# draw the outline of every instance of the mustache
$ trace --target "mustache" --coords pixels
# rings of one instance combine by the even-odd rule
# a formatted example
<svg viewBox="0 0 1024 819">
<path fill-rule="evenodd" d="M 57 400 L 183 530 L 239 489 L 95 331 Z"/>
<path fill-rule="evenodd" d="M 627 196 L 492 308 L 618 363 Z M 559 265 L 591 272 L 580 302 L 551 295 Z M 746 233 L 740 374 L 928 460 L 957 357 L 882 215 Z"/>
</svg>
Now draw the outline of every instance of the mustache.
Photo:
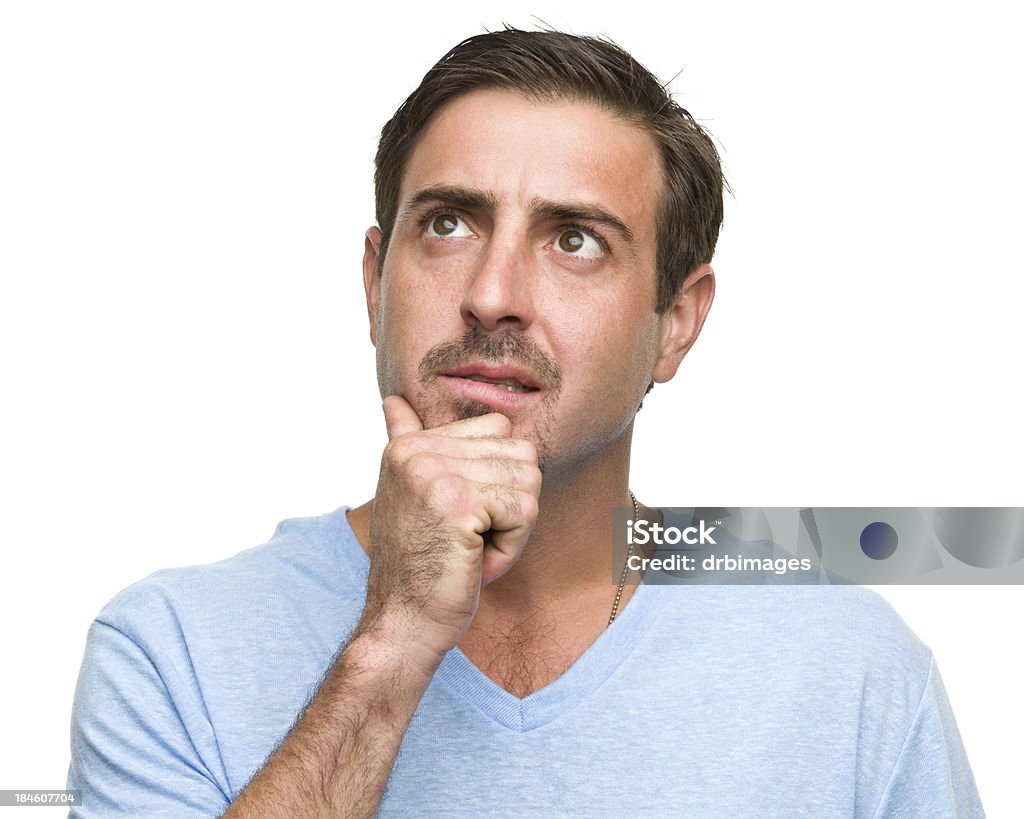
<svg viewBox="0 0 1024 819">
<path fill-rule="evenodd" d="M 558 363 L 533 340 L 508 327 L 496 333 L 489 333 L 477 328 L 469 328 L 460 337 L 436 345 L 425 354 L 419 365 L 420 380 L 428 381 L 443 373 L 475 361 L 481 360 L 498 363 L 514 363 L 527 369 L 543 388 L 550 391 L 560 390 L 562 383 L 562 370 Z"/>
</svg>

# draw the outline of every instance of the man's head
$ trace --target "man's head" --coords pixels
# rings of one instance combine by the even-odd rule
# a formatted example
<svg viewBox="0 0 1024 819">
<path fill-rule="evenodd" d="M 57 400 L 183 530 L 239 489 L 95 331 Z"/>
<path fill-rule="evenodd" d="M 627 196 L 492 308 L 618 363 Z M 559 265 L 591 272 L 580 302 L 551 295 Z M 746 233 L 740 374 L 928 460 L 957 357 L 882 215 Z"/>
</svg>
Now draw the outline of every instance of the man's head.
<svg viewBox="0 0 1024 819">
<path fill-rule="evenodd" d="M 698 334 L 714 294 L 713 275 L 708 265 L 720 221 L 722 180 L 713 147 L 687 114 L 674 106 L 652 76 L 614 45 L 551 33 L 504 32 L 468 41 L 441 62 L 385 128 L 378 154 L 378 217 L 380 225 L 367 231 L 363 271 L 381 395 L 403 394 L 428 428 L 496 410 L 512 420 L 514 436 L 534 440 L 546 466 L 571 472 L 595 456 L 627 458 L 633 418 L 651 381 L 668 381 Z M 500 38 L 504 57 L 495 62 L 490 38 Z M 667 149 L 661 138 L 671 130 L 677 137 Z M 584 68 L 569 62 L 575 52 Z"/>
<path fill-rule="evenodd" d="M 511 29 L 474 36 L 456 46 L 427 73 L 420 84 L 384 127 L 376 156 L 376 217 L 382 233 L 381 265 L 386 254 L 397 212 L 399 192 L 408 159 L 430 119 L 450 101 L 473 90 L 490 89 L 511 90 L 542 101 L 564 100 L 592 103 L 649 133 L 658 148 L 663 182 L 657 209 L 657 313 L 666 312 L 688 274 L 712 258 L 723 216 L 723 178 L 718 154 L 710 138 L 684 109 L 677 105 L 656 78 L 630 55 L 612 42 L 551 31 L 529 32 Z"/>
</svg>

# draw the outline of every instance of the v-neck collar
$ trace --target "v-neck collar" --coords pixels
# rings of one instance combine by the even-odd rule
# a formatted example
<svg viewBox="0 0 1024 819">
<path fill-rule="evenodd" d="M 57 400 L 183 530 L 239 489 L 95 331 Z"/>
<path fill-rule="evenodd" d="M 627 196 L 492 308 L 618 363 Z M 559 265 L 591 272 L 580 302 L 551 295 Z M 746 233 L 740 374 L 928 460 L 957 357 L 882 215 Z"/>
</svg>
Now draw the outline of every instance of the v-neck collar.
<svg viewBox="0 0 1024 819">
<path fill-rule="evenodd" d="M 569 713 L 572 708 L 585 701 L 610 678 L 639 642 L 638 638 L 654 620 L 657 604 L 661 597 L 654 588 L 640 584 L 613 624 L 604 630 L 575 663 L 553 682 L 524 698 L 516 697 L 489 678 L 457 647 L 448 652 L 434 677 L 489 718 L 512 731 L 525 732 L 535 729 Z"/>
</svg>

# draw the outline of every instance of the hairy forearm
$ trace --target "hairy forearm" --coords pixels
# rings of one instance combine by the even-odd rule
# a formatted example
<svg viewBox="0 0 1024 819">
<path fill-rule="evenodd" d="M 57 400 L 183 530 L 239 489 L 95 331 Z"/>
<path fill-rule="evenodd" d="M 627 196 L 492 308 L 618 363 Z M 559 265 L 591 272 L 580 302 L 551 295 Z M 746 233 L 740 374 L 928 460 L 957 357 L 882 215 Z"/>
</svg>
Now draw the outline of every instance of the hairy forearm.
<svg viewBox="0 0 1024 819">
<path fill-rule="evenodd" d="M 356 632 L 293 730 L 231 806 L 223 817 L 367 817 L 375 815 L 404 735 L 419 702 L 445 654 L 461 641 L 476 612 L 481 586 L 506 573 L 519 557 L 536 519 L 541 480 L 536 447 L 529 441 L 511 438 L 511 421 L 497 412 L 428 429 L 405 398 L 391 394 L 383 403 L 390 441 L 384 452 L 369 528 L 370 558 L 366 604 Z"/>
<path fill-rule="evenodd" d="M 321 687 L 289 735 L 224 814 L 225 819 L 245 817 L 372 817 L 376 812 L 402 740 L 412 716 L 436 668 L 436 663 L 411 662 L 401 644 L 372 630 L 355 636 L 328 672 Z"/>
</svg>

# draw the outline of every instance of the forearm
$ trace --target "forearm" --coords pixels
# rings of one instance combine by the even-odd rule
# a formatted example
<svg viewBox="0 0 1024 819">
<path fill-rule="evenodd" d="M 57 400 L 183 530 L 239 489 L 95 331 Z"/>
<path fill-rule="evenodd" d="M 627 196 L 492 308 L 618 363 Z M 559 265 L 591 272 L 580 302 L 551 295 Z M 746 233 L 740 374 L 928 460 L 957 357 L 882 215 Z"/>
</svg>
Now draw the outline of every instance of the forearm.
<svg viewBox="0 0 1024 819">
<path fill-rule="evenodd" d="M 411 645 L 387 638 L 374 629 L 356 636 L 332 666 L 318 692 L 292 731 L 224 814 L 224 818 L 319 816 L 372 817 L 376 812 L 406 729 L 441 657 L 435 662 L 405 656 Z"/>
<path fill-rule="evenodd" d="M 460 420 L 428 431 L 406 399 L 393 394 L 383 401 L 390 441 L 384 453 L 368 531 L 370 562 L 366 606 L 355 635 L 330 670 L 319 691 L 286 739 L 223 816 L 229 819 L 321 816 L 370 817 L 376 813 L 408 724 L 445 653 L 460 642 L 476 611 L 481 586 L 504 574 L 518 558 L 535 521 L 541 478 L 535 445 L 511 436 L 511 420 L 497 413 Z"/>
</svg>

